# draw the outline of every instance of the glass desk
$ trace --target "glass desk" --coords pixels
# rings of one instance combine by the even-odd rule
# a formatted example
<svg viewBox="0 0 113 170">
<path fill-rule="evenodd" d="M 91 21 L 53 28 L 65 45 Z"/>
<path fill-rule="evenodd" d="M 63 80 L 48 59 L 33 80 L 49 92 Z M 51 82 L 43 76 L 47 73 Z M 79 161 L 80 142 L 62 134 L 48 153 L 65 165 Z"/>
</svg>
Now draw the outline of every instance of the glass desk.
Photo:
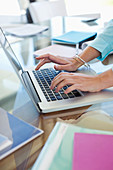
<svg viewBox="0 0 113 170">
<path fill-rule="evenodd" d="M 33 55 L 33 52 L 39 49 L 46 47 L 51 44 L 51 37 L 60 35 L 65 32 L 72 30 L 87 31 L 97 31 L 102 25 L 100 21 L 98 25 L 98 19 L 96 23 L 95 21 L 90 27 L 88 22 L 88 24 L 82 22 L 78 19 L 74 17 L 63 17 L 65 18 L 60 17 L 56 17 L 56 18 L 41 24 L 49 26 L 49 30 L 45 32 L 34 37 L 22 39 L 16 38 L 17 37 L 8 36 L 9 41 L 13 43 L 11 45 L 13 49 L 19 60 L 23 66 L 24 67 L 31 67 L 37 63 Z M 21 102 L 15 105 L 15 102 L 18 95 L 18 89 L 20 89 L 22 88 L 19 80 L 12 67 L 2 49 L 0 48 L 0 96 L 0 107 L 1 107 L 9 111 L 11 111 L 15 110 L 15 107 L 20 106 Z"/>
<path fill-rule="evenodd" d="M 12 114 L 29 123 L 44 130 L 44 134 L 41 138 L 37 139 L 31 143 L 30 143 L 23 148 L 12 155 L 11 154 L 12 158 L 7 158 L 7 160 L 4 160 L 0 166 L 3 166 L 6 162 L 8 167 L 8 161 L 10 164 L 10 160 L 14 160 L 14 162 L 12 162 L 12 167 L 17 167 L 17 169 L 21 169 L 23 167 L 25 169 L 32 166 L 38 155 L 42 147 L 51 131 L 55 124 L 58 118 L 60 118 L 64 120 L 69 119 L 76 119 L 82 115 L 84 113 L 91 110 L 96 110 L 101 109 L 103 110 L 112 116 L 113 116 L 113 101 L 108 101 L 106 102 L 93 105 L 81 107 L 65 111 L 53 112 L 55 113 L 48 114 L 44 114 L 40 115 L 36 109 L 17 76 L 9 62 L 6 56 L 1 48 L 0 49 L 0 107 L 6 110 Z M 71 21 L 68 21 L 70 19 L 68 18 L 64 20 L 60 18 L 59 22 L 51 22 L 47 21 L 46 25 L 49 24 L 50 28 L 50 29 L 42 34 L 33 37 L 22 39 L 16 39 L 13 37 L 8 36 L 10 37 L 9 38 L 13 39 L 12 47 L 19 60 L 24 67 L 31 67 L 37 64 L 37 62 L 33 56 L 33 52 L 39 49 L 46 47 L 51 44 L 51 36 L 61 35 L 64 31 L 68 31 L 72 29 L 72 28 L 76 30 L 79 29 L 78 24 L 78 20 L 75 22 L 71 22 L 75 19 L 70 17 Z M 93 30 L 98 29 L 98 25 L 94 25 L 94 27 L 86 25 L 84 22 L 79 25 L 82 31 L 83 27 L 81 26 L 84 25 L 85 29 Z M 113 56 L 111 55 L 104 61 L 103 65 L 108 65 L 113 62 Z M 39 143 L 38 147 L 34 147 Z M 71 26 L 70 22 L 74 24 Z M 56 27 L 55 23 L 57 23 Z M 66 26 L 67 23 L 67 28 Z M 96 61 L 91 61 L 94 62 Z"/>
</svg>

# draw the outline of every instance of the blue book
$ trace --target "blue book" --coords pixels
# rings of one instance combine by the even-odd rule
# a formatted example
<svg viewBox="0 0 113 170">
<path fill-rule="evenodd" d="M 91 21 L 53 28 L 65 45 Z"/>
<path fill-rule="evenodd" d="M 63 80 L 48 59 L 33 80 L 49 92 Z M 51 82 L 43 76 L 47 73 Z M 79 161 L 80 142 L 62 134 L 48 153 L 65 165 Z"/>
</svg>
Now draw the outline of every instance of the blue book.
<svg viewBox="0 0 113 170">
<path fill-rule="evenodd" d="M 83 32 L 79 31 L 81 32 L 77 31 L 71 31 L 66 33 L 65 33 L 62 35 L 52 38 L 52 41 L 55 41 L 56 43 L 71 44 L 73 45 L 76 44 L 84 42 L 90 39 L 91 38 L 96 38 L 94 37 L 98 34 L 95 32 Z"/>
<path fill-rule="evenodd" d="M 13 115 L 4 110 L 0 108 L 0 160 L 4 158 L 13 152 L 26 144 L 42 134 L 43 132 L 42 130 L 35 127 L 19 119 Z"/>
</svg>

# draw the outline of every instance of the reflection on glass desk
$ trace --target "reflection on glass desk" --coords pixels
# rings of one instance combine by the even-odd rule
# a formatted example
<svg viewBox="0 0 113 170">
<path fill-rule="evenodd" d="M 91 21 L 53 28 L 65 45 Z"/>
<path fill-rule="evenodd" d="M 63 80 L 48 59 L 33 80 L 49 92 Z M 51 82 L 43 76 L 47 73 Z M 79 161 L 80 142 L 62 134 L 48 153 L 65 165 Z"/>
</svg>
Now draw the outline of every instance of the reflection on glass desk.
<svg viewBox="0 0 113 170">
<path fill-rule="evenodd" d="M 0 47 L 0 107 L 8 111 L 14 115 L 31 124 L 44 130 L 44 139 L 43 137 L 44 143 L 48 137 L 58 118 L 60 118 L 64 120 L 69 119 L 77 119 L 82 114 L 88 111 L 98 109 L 105 110 L 109 115 L 113 116 L 113 101 L 110 101 L 93 105 L 78 108 L 65 111 L 53 112 L 55 113 L 40 115 L 39 114 L 36 109 L 18 78 L 2 49 Z M 54 20 L 45 24 L 50 26 L 50 29 L 44 33 L 33 37 L 22 39 L 21 40 L 11 44 L 13 49 L 17 56 L 21 64 L 25 67 L 31 67 L 37 64 L 37 60 L 36 62 L 34 55 L 33 57 L 33 52 L 39 49 L 46 47 L 51 44 L 51 37 L 54 36 L 61 35 L 63 32 L 72 30 L 79 30 L 79 31 L 83 29 L 83 31 L 88 30 L 88 29 L 93 31 L 98 30 L 98 25 L 90 26 L 86 25 L 86 23 L 81 23 L 77 19 L 76 23 L 74 18 L 67 18 L 63 20 L 61 17 L 58 22 L 57 18 L 56 19 L 56 23 Z M 113 63 L 113 57 L 112 55 L 108 57 L 107 57 L 105 61 L 101 64 L 104 66 L 104 65 L 109 66 L 109 64 Z M 32 164 L 36 159 L 36 156 L 31 162 L 30 167 Z M 97 60 L 95 60 L 91 63 L 97 62 Z M 29 152 L 29 148 L 28 146 L 28 150 Z M 35 156 L 37 155 L 36 153 Z"/>
<path fill-rule="evenodd" d="M 11 141 L 11 144 L 7 147 L 4 148 L 4 149 L 0 149 L 0 161 L 8 155 L 12 153 L 19 148 L 20 148 L 31 141 L 39 136 L 43 133 L 43 131 L 39 129 L 34 127 L 27 123 L 17 118 L 11 114 L 4 110 L 0 108 L 0 134 L 7 138 Z M 1 148 L 1 145 L 0 147 Z"/>
</svg>

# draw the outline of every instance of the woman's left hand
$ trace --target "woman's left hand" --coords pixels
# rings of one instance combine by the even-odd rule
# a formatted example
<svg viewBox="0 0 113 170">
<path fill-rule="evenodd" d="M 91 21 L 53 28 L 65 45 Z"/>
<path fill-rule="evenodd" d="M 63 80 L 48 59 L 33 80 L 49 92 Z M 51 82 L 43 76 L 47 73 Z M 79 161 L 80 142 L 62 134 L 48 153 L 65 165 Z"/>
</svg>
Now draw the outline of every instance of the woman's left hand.
<svg viewBox="0 0 113 170">
<path fill-rule="evenodd" d="M 90 75 L 88 75 L 80 73 L 67 73 L 63 72 L 59 74 L 53 79 L 53 80 L 51 84 L 51 87 L 49 88 L 54 89 L 56 86 L 56 92 L 60 92 L 58 91 L 63 87 L 67 85 L 70 85 L 70 87 L 68 87 L 65 91 L 66 94 L 76 89 L 78 90 L 92 92 L 97 92 L 101 90 L 101 80 L 99 76 L 99 75 L 94 76 Z"/>
</svg>

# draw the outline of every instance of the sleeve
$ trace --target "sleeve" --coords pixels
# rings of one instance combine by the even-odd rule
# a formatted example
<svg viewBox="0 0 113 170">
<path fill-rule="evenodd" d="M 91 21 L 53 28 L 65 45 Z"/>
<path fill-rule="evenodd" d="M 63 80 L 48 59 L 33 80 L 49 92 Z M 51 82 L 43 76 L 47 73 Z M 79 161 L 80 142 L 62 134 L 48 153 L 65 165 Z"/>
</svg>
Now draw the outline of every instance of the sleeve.
<svg viewBox="0 0 113 170">
<path fill-rule="evenodd" d="M 105 28 L 103 32 L 98 35 L 97 36 L 93 42 L 88 46 L 90 46 L 96 49 L 101 52 L 101 55 L 97 58 L 102 61 L 108 56 L 108 55 L 112 50 L 113 52 L 113 18 L 112 21 L 111 19 Z M 113 68 L 112 69 L 113 71 Z"/>
</svg>

